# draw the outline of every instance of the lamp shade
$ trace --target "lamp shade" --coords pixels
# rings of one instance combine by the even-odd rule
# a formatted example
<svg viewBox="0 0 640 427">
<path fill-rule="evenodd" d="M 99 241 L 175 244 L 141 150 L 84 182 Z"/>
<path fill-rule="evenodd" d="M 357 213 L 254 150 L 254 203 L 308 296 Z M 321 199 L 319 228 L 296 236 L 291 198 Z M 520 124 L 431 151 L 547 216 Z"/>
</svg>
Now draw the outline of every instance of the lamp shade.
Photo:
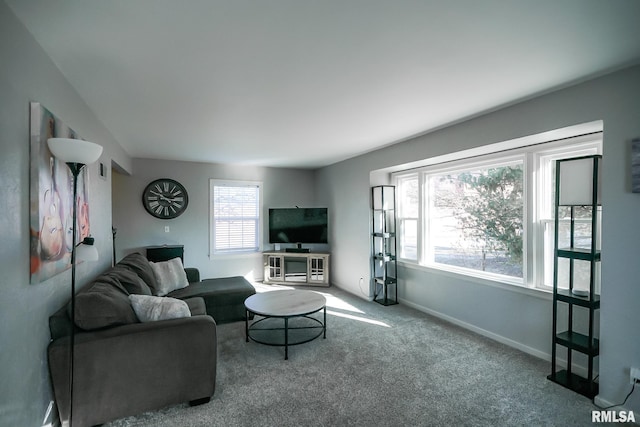
<svg viewBox="0 0 640 427">
<path fill-rule="evenodd" d="M 382 185 L 373 187 L 373 209 L 377 210 L 382 209 L 386 210 L 395 208 L 395 187 L 388 185 Z"/>
<path fill-rule="evenodd" d="M 86 237 L 81 243 L 77 245 L 76 250 L 76 256 L 78 260 L 85 261 L 92 261 L 90 262 L 98 261 L 99 257 L 98 251 L 94 244 L 94 239 L 91 237 Z"/>
<path fill-rule="evenodd" d="M 103 147 L 95 143 L 77 139 L 63 138 L 50 138 L 48 141 L 48 145 L 50 150 L 55 157 L 67 163 L 73 163 L 90 164 L 98 160 L 103 151 Z"/>
<path fill-rule="evenodd" d="M 560 169 L 559 202 L 560 206 L 584 206 L 593 204 L 593 197 L 594 183 L 597 187 L 597 199 L 596 204 L 601 206 L 601 169 L 599 161 L 600 155 L 573 159 L 562 160 L 557 163 Z M 597 164 L 597 176 L 594 181 L 594 169 Z"/>
</svg>

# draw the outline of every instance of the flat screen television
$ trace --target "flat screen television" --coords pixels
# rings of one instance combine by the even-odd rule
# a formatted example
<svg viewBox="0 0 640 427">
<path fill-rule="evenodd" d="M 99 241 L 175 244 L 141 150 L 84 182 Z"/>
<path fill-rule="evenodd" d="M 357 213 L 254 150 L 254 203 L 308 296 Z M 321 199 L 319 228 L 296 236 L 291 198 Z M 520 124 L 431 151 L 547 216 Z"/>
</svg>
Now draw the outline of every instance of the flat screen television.
<svg viewBox="0 0 640 427">
<path fill-rule="evenodd" d="M 269 243 L 291 243 L 295 244 L 302 243 L 328 243 L 328 219 L 327 208 L 269 208 Z"/>
</svg>

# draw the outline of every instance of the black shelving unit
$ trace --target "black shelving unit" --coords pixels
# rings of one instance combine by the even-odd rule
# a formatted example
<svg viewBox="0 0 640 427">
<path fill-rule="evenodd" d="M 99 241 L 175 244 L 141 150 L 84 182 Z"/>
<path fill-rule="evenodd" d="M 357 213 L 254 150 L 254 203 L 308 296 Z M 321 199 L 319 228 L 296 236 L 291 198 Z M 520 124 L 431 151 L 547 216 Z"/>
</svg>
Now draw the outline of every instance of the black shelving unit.
<svg viewBox="0 0 640 427">
<path fill-rule="evenodd" d="M 396 217 L 396 207 L 395 186 L 390 185 L 372 186 L 371 198 L 372 202 L 372 231 L 371 235 L 372 241 L 372 277 L 374 292 L 374 301 L 386 306 L 398 304 L 397 293 L 397 266 Z"/>
<path fill-rule="evenodd" d="M 555 227 L 553 310 L 552 369 L 549 379 L 563 386 L 590 398 L 598 394 L 598 384 L 595 380 L 594 371 L 594 362 L 599 353 L 599 340 L 595 335 L 595 312 L 600 309 L 600 297 L 596 292 L 597 266 L 601 259 L 599 247 L 599 174 L 602 155 L 593 155 L 569 159 L 557 160 L 556 166 Z M 573 352 L 579 352 L 587 357 L 587 376 L 583 377 L 572 372 Z M 574 316 L 580 310 L 587 310 L 587 324 L 581 332 L 576 331 Z M 562 226 L 561 211 L 566 212 L 568 208 L 569 221 L 568 242 L 563 241 L 560 231 Z M 557 355 L 558 346 L 566 348 L 566 368 L 558 370 Z M 567 313 L 566 329 L 559 331 L 560 325 L 566 323 L 558 321 L 559 305 L 565 305 Z M 589 178 L 582 181 L 582 191 L 574 191 L 576 185 L 580 185 L 579 174 L 590 174 Z M 588 233 L 577 233 L 576 228 L 579 219 L 583 222 L 582 228 L 586 226 Z M 567 279 L 568 289 L 558 287 L 563 277 Z M 562 261 L 565 265 L 562 278 L 559 266 Z M 581 217 L 578 218 L 577 210 L 581 210 Z M 583 267 L 580 275 L 578 264 Z M 563 180 L 571 182 L 567 186 Z M 578 193 L 584 193 L 585 197 L 581 197 Z M 568 243 L 567 248 L 561 245 Z M 588 289 L 584 285 L 588 281 Z"/>
</svg>

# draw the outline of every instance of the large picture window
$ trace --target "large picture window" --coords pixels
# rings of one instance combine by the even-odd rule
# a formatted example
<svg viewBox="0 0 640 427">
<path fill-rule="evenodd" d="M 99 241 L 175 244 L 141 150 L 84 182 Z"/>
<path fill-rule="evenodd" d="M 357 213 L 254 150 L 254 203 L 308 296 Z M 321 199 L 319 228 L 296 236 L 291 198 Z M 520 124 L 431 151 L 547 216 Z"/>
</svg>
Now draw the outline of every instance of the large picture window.
<svg viewBox="0 0 640 427">
<path fill-rule="evenodd" d="M 555 180 L 555 160 L 601 152 L 601 134 L 524 147 L 465 159 L 460 159 L 394 174 L 394 182 L 397 187 L 398 209 L 398 240 L 400 261 L 506 283 L 548 289 L 553 285 L 553 231 Z"/>
<path fill-rule="evenodd" d="M 260 252 L 261 215 L 262 207 L 261 194 L 261 183 L 247 182 L 211 180 L 210 185 L 211 215 L 211 246 L 213 254 L 228 254 L 254 252 Z"/>
<path fill-rule="evenodd" d="M 425 174 L 428 203 L 426 207 L 428 215 L 425 261 L 429 264 L 438 264 L 521 278 L 523 274 L 522 262 L 523 254 L 523 159 L 518 159 L 503 163 L 480 165 L 470 168 Z"/>
</svg>

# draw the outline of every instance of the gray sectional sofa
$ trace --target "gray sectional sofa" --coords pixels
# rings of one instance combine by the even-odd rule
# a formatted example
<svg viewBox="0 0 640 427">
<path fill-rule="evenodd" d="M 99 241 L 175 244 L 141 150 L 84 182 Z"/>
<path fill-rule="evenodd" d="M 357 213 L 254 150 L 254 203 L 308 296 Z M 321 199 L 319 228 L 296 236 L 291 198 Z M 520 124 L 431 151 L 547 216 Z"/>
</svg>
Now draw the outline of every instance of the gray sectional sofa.
<svg viewBox="0 0 640 427">
<path fill-rule="evenodd" d="M 256 292 L 253 286 L 242 277 L 200 280 L 198 269 L 185 269 L 189 285 L 166 295 L 185 302 L 176 302 L 188 308 L 185 317 L 141 322 L 132 306 L 130 295 L 154 295 L 157 284 L 148 260 L 142 254 L 135 253 L 129 255 L 77 292 L 75 324 L 71 323 L 68 304 L 50 317 L 51 342 L 48 349 L 49 368 L 60 421 L 67 421 L 69 416 L 69 362 L 71 329 L 75 329 L 75 340 L 72 420 L 74 427 L 90 426 L 146 411 L 184 402 L 195 404 L 207 402 L 214 393 L 216 380 L 217 350 L 216 322 L 220 323 L 244 319 L 244 299 Z"/>
</svg>

